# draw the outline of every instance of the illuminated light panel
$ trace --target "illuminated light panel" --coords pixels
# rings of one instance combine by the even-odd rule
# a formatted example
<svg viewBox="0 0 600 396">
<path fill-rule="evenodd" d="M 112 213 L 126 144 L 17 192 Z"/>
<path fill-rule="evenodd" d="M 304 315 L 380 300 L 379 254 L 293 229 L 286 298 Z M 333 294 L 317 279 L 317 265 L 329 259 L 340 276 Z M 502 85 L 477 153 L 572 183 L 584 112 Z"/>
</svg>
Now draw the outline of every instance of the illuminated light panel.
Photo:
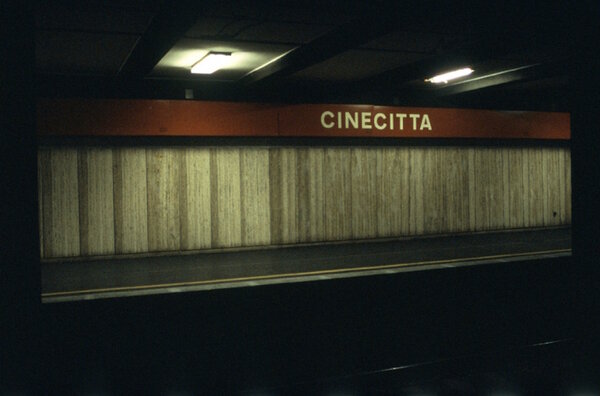
<svg viewBox="0 0 600 396">
<path fill-rule="evenodd" d="M 210 52 L 205 56 L 191 67 L 191 74 L 211 74 L 220 69 L 228 65 L 231 60 L 231 53 L 219 52 Z"/>
<path fill-rule="evenodd" d="M 451 80 L 452 80 L 469 75 L 475 70 L 467 67 L 442 74 L 433 77 L 424 81 L 429 82 L 436 84 L 442 83 L 446 83 Z"/>
</svg>

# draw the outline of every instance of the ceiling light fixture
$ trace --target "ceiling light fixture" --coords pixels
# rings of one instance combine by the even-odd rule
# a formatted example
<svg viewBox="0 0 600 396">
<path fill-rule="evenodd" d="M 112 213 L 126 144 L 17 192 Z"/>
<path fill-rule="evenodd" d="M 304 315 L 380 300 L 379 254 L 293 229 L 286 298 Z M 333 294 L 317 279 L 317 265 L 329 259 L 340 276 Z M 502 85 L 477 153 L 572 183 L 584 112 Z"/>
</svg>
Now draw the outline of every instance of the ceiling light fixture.
<svg viewBox="0 0 600 396">
<path fill-rule="evenodd" d="M 425 80 L 425 81 L 437 84 L 442 83 L 446 83 L 451 80 L 452 80 L 469 75 L 475 70 L 467 67 L 442 74 L 433 77 Z"/>
<path fill-rule="evenodd" d="M 192 66 L 191 71 L 192 74 L 211 74 L 227 65 L 231 59 L 231 52 L 210 52 Z"/>
</svg>

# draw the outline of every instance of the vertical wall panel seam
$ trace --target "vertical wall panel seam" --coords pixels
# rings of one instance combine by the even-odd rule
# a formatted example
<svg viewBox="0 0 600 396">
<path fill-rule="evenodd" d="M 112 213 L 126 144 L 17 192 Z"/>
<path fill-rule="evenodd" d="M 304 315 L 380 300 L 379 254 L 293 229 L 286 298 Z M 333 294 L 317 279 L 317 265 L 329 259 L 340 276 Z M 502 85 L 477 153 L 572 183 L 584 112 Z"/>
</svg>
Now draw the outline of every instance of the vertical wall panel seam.
<svg viewBox="0 0 600 396">
<path fill-rule="evenodd" d="M 439 227 L 443 233 L 449 232 L 452 222 L 451 216 L 455 216 L 457 214 L 448 212 L 448 197 L 447 197 L 450 187 L 448 184 L 454 182 L 450 179 L 445 177 L 448 170 L 443 161 L 444 157 L 448 158 L 452 158 L 448 148 L 436 148 L 436 159 L 435 163 L 437 169 L 438 179 L 441 185 L 441 195 L 437 201 L 438 206 Z"/>
<path fill-rule="evenodd" d="M 279 236 L 276 221 L 278 219 L 278 215 L 276 212 L 276 205 L 277 201 L 275 195 L 277 183 L 275 183 L 275 171 L 274 167 L 276 161 L 273 161 L 273 158 L 276 154 L 275 150 L 278 149 L 271 147 L 268 150 L 268 161 L 269 165 L 268 169 L 269 189 L 269 205 L 270 219 L 269 223 L 270 231 L 270 244 L 277 244 Z"/>
<path fill-rule="evenodd" d="M 217 189 L 218 177 L 218 167 L 216 163 L 216 152 L 217 148 L 211 147 L 209 150 L 210 181 L 210 188 L 211 210 L 211 247 L 213 248 L 218 247 L 218 207 L 219 209 L 218 200 L 218 193 Z"/>
<path fill-rule="evenodd" d="M 529 201 L 530 197 L 529 166 L 529 159 L 530 161 L 529 150 L 526 148 L 521 148 L 522 159 L 521 174 L 522 180 L 521 182 L 523 194 L 522 198 L 523 204 L 523 227 L 530 227 L 530 206 Z"/>
<path fill-rule="evenodd" d="M 321 221 L 322 227 L 320 241 L 327 241 L 327 234 L 325 229 L 326 221 L 325 223 L 326 209 L 326 201 L 325 196 L 326 198 L 325 189 L 325 176 L 326 154 L 326 148 L 322 148 L 322 162 L 320 171 L 321 175 L 321 216 Z"/>
<path fill-rule="evenodd" d="M 42 193 L 44 197 L 42 203 L 43 207 L 42 214 L 44 216 L 43 220 L 44 244 L 44 249 L 45 257 L 53 257 L 54 255 L 53 239 L 51 231 L 52 229 L 52 185 L 51 148 L 45 148 L 42 152 Z"/>
<path fill-rule="evenodd" d="M 377 156 L 377 152 L 375 147 L 369 147 L 369 161 L 372 165 L 369 170 L 370 179 L 369 186 L 369 199 L 370 203 L 373 207 L 370 212 L 369 225 L 369 238 L 373 238 L 377 237 L 377 215 L 378 211 L 377 188 L 378 179 L 377 176 L 377 165 L 378 161 Z"/>
<path fill-rule="evenodd" d="M 568 224 L 567 215 L 567 206 L 568 202 L 567 198 L 568 190 L 567 182 L 568 180 L 566 172 L 568 171 L 567 160 L 567 155 L 568 149 L 562 149 L 563 161 L 563 166 L 561 170 L 563 174 L 564 187 L 563 192 L 564 205 L 563 209 L 563 213 L 561 217 L 562 219 L 561 224 Z"/>
<path fill-rule="evenodd" d="M 486 198 L 487 208 L 487 221 L 486 230 L 490 230 L 493 229 L 493 215 L 495 211 L 495 193 L 494 195 L 495 186 L 491 183 L 486 183 L 486 191 L 487 193 Z M 487 168 L 487 175 L 484 175 L 486 179 L 491 179 L 490 174 L 492 172 L 494 177 L 497 181 L 497 175 L 495 169 L 497 165 L 495 156 L 495 152 L 490 148 L 486 148 L 486 156 L 485 156 Z"/>
<path fill-rule="evenodd" d="M 468 220 L 469 224 L 467 229 L 472 232 L 475 231 L 476 226 L 475 211 L 475 206 L 474 201 L 475 197 L 474 188 L 475 190 L 474 171 L 474 148 L 468 148 L 467 153 L 468 191 L 467 197 L 469 204 Z"/>
<path fill-rule="evenodd" d="M 566 166 L 565 161 L 565 149 L 560 149 L 558 154 L 559 162 L 558 170 L 559 182 L 559 208 L 558 223 L 561 225 L 565 224 L 565 206 L 566 182 L 564 170 Z"/>
<path fill-rule="evenodd" d="M 408 197 L 407 202 L 408 200 L 408 216 L 407 220 L 408 224 L 408 232 L 407 230 L 408 235 L 411 235 L 411 229 L 412 199 L 413 201 L 412 184 L 413 179 L 412 170 L 412 150 L 409 150 L 407 155 L 408 175 L 407 195 Z"/>
<path fill-rule="evenodd" d="M 110 170 L 111 174 L 112 190 L 112 194 L 111 194 L 113 202 L 112 209 L 112 213 L 109 215 L 112 216 L 113 230 L 112 228 L 113 234 L 113 253 L 116 253 L 116 226 L 115 203 L 115 186 L 114 163 L 114 150 L 111 148 L 109 148 L 111 155 L 111 166 Z"/>
<path fill-rule="evenodd" d="M 117 209 L 117 178 L 121 179 L 117 174 L 119 170 L 118 167 L 118 153 L 117 148 L 113 148 L 112 166 L 113 178 L 113 212 L 114 234 L 113 236 L 114 242 L 115 253 L 121 253 L 121 247 L 118 241 L 120 232 L 117 232 L 118 224 L 117 217 L 117 213 L 120 213 L 120 209 Z"/>
<path fill-rule="evenodd" d="M 350 153 L 350 162 L 349 166 L 346 167 L 346 171 L 348 172 L 347 180 L 349 181 L 350 187 L 349 192 L 350 190 L 350 215 L 352 211 L 353 202 L 354 200 L 351 192 L 352 192 L 354 185 L 352 178 L 352 168 L 351 164 L 352 156 Z M 349 229 L 350 231 L 350 236 L 352 235 L 352 231 L 354 228 L 354 223 L 353 218 L 354 217 L 350 216 L 350 225 Z"/>
<path fill-rule="evenodd" d="M 375 217 L 373 220 L 375 225 L 374 234 L 372 237 L 379 237 L 379 229 L 380 229 L 379 225 L 381 221 L 379 217 L 380 207 L 380 202 L 378 198 L 381 194 L 380 188 L 381 178 L 378 170 L 380 170 L 380 164 L 379 147 L 374 147 L 375 163 L 375 178 L 374 182 L 375 186 L 374 198 L 375 210 L 374 209 Z"/>
<path fill-rule="evenodd" d="M 145 165 L 146 175 L 146 210 L 147 230 L 146 234 L 147 246 L 147 250 L 151 252 L 150 229 L 151 220 L 150 219 L 151 215 L 151 211 L 149 206 L 150 200 L 150 195 L 149 180 L 148 180 L 150 172 L 149 171 L 149 165 L 148 150 L 144 148 Z"/>
<path fill-rule="evenodd" d="M 573 173 L 572 152 L 570 146 L 567 152 L 567 169 L 566 173 L 567 183 L 567 188 L 566 205 L 568 208 L 567 214 L 568 212 L 567 222 L 572 223 L 573 204 L 572 197 L 572 179 Z"/>
<path fill-rule="evenodd" d="M 76 193 L 77 204 L 78 208 L 79 208 L 81 204 L 80 195 L 79 193 L 80 191 L 78 180 L 76 180 L 77 185 L 75 189 Z M 79 231 L 75 234 L 78 236 L 78 253 L 75 255 L 77 256 L 81 255 L 81 241 L 80 234 L 81 230 L 77 230 Z M 79 151 L 80 150 L 74 149 L 76 158 L 75 159 L 75 165 L 76 167 L 75 171 L 77 172 L 77 165 L 78 159 Z M 78 227 L 80 222 L 79 215 L 79 210 L 77 213 L 78 217 L 76 225 L 77 223 Z"/>
<path fill-rule="evenodd" d="M 88 183 L 84 174 L 88 172 L 87 165 L 87 154 L 84 147 L 76 150 L 77 162 L 78 186 L 78 194 L 79 203 L 78 201 L 79 219 L 79 237 L 80 253 L 82 256 L 89 253 L 89 247 L 87 241 L 87 236 L 83 234 L 87 228 L 86 221 L 86 215 L 84 212 L 84 199 L 85 197 L 89 204 L 88 190 Z"/>
<path fill-rule="evenodd" d="M 45 258 L 44 247 L 44 237 L 43 214 L 43 194 L 42 187 L 43 183 L 42 176 L 42 167 L 43 167 L 40 148 L 39 145 L 36 149 L 37 170 L 36 174 L 37 190 L 37 199 L 38 221 L 38 232 L 39 252 L 40 258 Z"/>
<path fill-rule="evenodd" d="M 240 170 L 242 159 L 242 152 L 244 149 L 238 146 L 235 150 L 237 153 L 237 158 L 238 164 L 237 171 L 237 187 L 239 190 L 240 197 L 242 193 L 242 182 L 241 177 Z M 239 231 L 239 242 L 235 242 L 240 246 L 243 246 L 243 242 L 241 234 L 242 230 L 241 219 L 243 211 L 240 200 L 238 200 L 238 209 L 236 214 L 239 220 L 237 233 Z"/>
<path fill-rule="evenodd" d="M 176 153 L 177 153 L 179 165 L 179 173 L 178 177 L 179 181 L 178 185 L 179 195 L 179 235 L 180 233 L 179 246 L 179 250 L 189 250 L 189 237 L 187 231 L 188 216 L 187 191 L 187 149 L 183 148 L 178 148 Z"/>
<path fill-rule="evenodd" d="M 541 150 L 542 168 L 542 206 L 543 210 L 542 223 L 543 226 L 547 226 L 549 222 L 548 217 L 550 201 L 549 171 L 548 166 L 549 158 L 551 159 L 549 150 Z"/>
<path fill-rule="evenodd" d="M 480 148 L 476 147 L 478 148 L 474 148 L 473 159 L 473 176 L 474 174 L 473 182 L 473 186 L 474 204 L 475 202 L 474 209 L 474 231 L 481 231 L 479 225 L 478 206 L 479 206 L 478 202 L 478 198 L 479 190 L 477 180 L 477 172 L 481 169 L 477 164 L 476 158 L 478 155 L 478 151 Z"/>
<path fill-rule="evenodd" d="M 510 159 L 509 157 L 510 151 L 502 150 L 503 169 L 503 173 L 506 172 L 506 179 L 507 183 L 503 183 L 503 205 L 505 210 L 504 215 L 504 228 L 510 228 L 511 224 L 511 215 L 510 187 L 511 183 L 510 172 Z"/>
<path fill-rule="evenodd" d="M 350 179 L 351 183 L 350 194 L 351 199 L 350 208 L 350 215 L 352 219 L 354 219 L 355 211 L 354 200 L 352 200 L 355 193 L 352 182 L 355 172 L 354 165 L 360 161 L 355 160 L 356 153 L 359 149 L 355 147 L 351 147 L 347 150 L 349 151 L 350 171 Z M 352 224 L 350 237 L 354 239 L 360 239 L 359 230 L 355 229 L 353 224 Z M 355 225 L 358 226 L 358 224 Z"/>
<path fill-rule="evenodd" d="M 79 182 L 78 178 L 74 181 L 78 184 L 77 185 L 75 189 L 76 193 L 77 205 L 78 210 L 77 213 L 78 220 L 77 218 L 77 226 L 80 227 L 79 210 L 80 206 L 81 208 L 80 189 Z M 80 236 L 81 230 L 80 228 L 76 234 L 77 235 L 79 240 L 77 241 L 78 252 L 77 256 L 82 254 L 81 249 L 81 240 Z M 73 149 L 75 152 L 75 171 L 77 172 L 79 154 L 79 150 L 75 149 Z"/>
<path fill-rule="evenodd" d="M 182 208 L 181 204 L 182 196 L 182 184 L 181 175 L 182 171 L 181 167 L 182 155 L 181 156 L 182 150 L 180 147 L 173 147 L 173 155 L 175 156 L 174 163 L 177 173 L 174 178 L 174 192 L 178 195 L 176 200 L 177 204 L 177 212 L 172 220 L 178 222 L 178 227 L 174 227 L 174 230 L 178 233 L 176 241 L 177 250 L 182 251 L 182 235 L 181 230 L 182 226 L 181 224 Z"/>
<path fill-rule="evenodd" d="M 295 150 L 296 152 L 296 164 L 295 171 L 296 187 L 295 192 L 296 198 L 296 215 L 297 237 L 298 242 L 303 242 L 307 240 L 306 235 L 306 230 L 304 225 L 306 221 L 304 211 L 305 206 L 302 197 L 301 186 L 306 188 L 305 183 L 305 179 L 302 175 L 301 166 L 303 155 L 298 155 L 302 153 L 301 148 Z M 301 212 L 303 214 L 302 219 L 300 216 Z"/>
<path fill-rule="evenodd" d="M 529 187 L 526 182 L 526 173 L 528 176 L 528 168 L 529 164 L 528 151 L 526 148 L 521 148 L 522 161 L 521 172 L 521 182 L 523 194 L 522 196 L 523 208 L 523 226 L 524 228 L 529 226 Z M 529 179 L 527 176 L 527 182 Z"/>
<path fill-rule="evenodd" d="M 245 167 L 243 166 L 244 158 L 244 152 L 245 148 L 239 148 L 239 157 L 238 168 L 240 188 L 239 189 L 240 213 L 240 237 L 242 246 L 246 245 L 245 241 L 247 240 L 246 235 L 246 231 L 247 221 L 246 217 L 244 213 L 246 207 L 246 203 L 244 187 L 244 179 L 246 178 Z"/>
</svg>

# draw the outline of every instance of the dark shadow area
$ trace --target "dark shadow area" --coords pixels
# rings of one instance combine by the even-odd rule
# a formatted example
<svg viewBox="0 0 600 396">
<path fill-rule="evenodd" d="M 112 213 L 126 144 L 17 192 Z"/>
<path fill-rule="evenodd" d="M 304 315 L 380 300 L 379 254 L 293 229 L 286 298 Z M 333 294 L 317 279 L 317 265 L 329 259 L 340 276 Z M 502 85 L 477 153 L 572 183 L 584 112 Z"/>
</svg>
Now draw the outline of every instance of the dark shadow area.
<svg viewBox="0 0 600 396">
<path fill-rule="evenodd" d="M 534 29 L 546 24 L 542 32 L 557 31 L 568 45 L 568 85 L 559 89 L 507 91 L 484 90 L 458 95 L 447 101 L 424 99 L 423 104 L 542 110 L 565 109 L 572 113 L 573 203 L 573 256 L 538 260 L 310 282 L 41 305 L 38 227 L 37 222 L 34 107 L 36 95 L 75 96 L 168 97 L 153 86 L 133 93 L 126 88 L 102 90 L 104 81 L 90 86 L 87 77 L 75 85 L 86 89 L 63 91 L 74 84 L 75 76 L 65 76 L 55 83 L 35 74 L 33 2 L 8 0 L 0 3 L 5 18 L 0 27 L 2 112 L 3 197 L 7 202 L 2 225 L 0 394 L 193 395 L 197 394 L 332 395 L 555 395 L 578 396 L 599 394 L 600 350 L 598 319 L 600 309 L 598 223 L 599 170 L 598 79 L 597 1 L 570 3 L 568 12 L 558 18 L 531 22 L 538 9 L 532 5 L 528 14 L 515 7 L 505 14 Z M 323 97 L 351 103 L 363 101 L 420 103 L 415 97 L 399 95 L 397 88 L 384 80 L 373 95 L 348 95 L 327 87 L 328 96 L 315 94 L 310 86 L 302 92 L 282 89 L 283 97 L 306 101 Z M 540 32 L 524 43 L 546 37 Z M 499 23 L 500 32 L 511 30 Z M 251 93 L 234 98 L 254 98 Z"/>
<path fill-rule="evenodd" d="M 571 257 L 528 262 L 468 267 L 312 282 L 44 305 L 42 310 L 43 338 L 43 384 L 57 392 L 117 394 L 140 392 L 147 394 L 208 394 L 235 394 L 264 390 L 268 394 L 327 394 L 337 387 L 349 390 L 350 394 L 399 394 L 394 391 L 410 385 L 433 385 L 447 388 L 444 381 L 472 383 L 476 390 L 489 373 L 514 382 L 519 389 L 544 385 L 544 378 L 555 384 L 571 384 L 580 375 L 585 384 L 592 380 L 584 375 L 596 358 L 597 344 L 580 325 L 583 319 L 573 307 L 577 282 Z M 396 370 L 389 369 L 417 364 L 415 368 Z M 553 346 L 544 342 L 564 340 Z"/>
</svg>

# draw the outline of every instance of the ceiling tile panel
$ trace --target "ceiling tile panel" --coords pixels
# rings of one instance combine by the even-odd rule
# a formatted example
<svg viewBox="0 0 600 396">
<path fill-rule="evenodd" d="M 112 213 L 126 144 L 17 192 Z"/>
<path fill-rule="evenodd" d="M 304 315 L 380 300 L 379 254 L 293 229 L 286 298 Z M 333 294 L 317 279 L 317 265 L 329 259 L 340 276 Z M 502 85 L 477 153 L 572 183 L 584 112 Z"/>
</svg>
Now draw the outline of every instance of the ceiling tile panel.
<svg viewBox="0 0 600 396">
<path fill-rule="evenodd" d="M 362 46 L 362 48 L 415 52 L 426 53 L 432 53 L 439 49 L 447 39 L 444 35 L 432 33 L 420 32 L 396 31 L 381 37 Z"/>
<path fill-rule="evenodd" d="M 220 0 L 207 9 L 204 15 L 237 19 L 250 19 L 264 21 L 272 21 L 313 24 L 338 25 L 345 23 L 361 15 L 361 7 L 357 7 L 346 0 L 330 0 L 317 2 L 311 1 L 304 1 L 284 2 L 277 0 L 254 2 L 239 0 Z"/>
<path fill-rule="evenodd" d="M 38 72 L 65 74 L 73 73 L 78 74 L 105 75 L 116 74 L 134 46 L 139 37 L 134 35 L 120 35 L 93 33 L 58 32 L 50 31 L 38 31 L 36 35 L 36 68 Z"/>
<path fill-rule="evenodd" d="M 114 32 L 140 34 L 144 32 L 151 20 L 153 13 L 148 11 L 143 11 L 132 9 L 122 9 L 106 7 L 100 8 L 66 7 L 59 5 L 46 4 L 36 9 L 36 29 L 63 30 L 74 30 L 104 32 Z"/>
<path fill-rule="evenodd" d="M 261 41 L 287 43 L 294 43 L 301 44 L 309 42 L 331 30 L 332 26 L 315 25 L 292 23 L 266 22 L 252 25 L 241 31 L 236 37 L 237 39 L 255 41 Z"/>
<path fill-rule="evenodd" d="M 324 34 L 334 27 L 331 25 L 321 25 L 298 23 L 251 20 L 245 19 L 239 20 L 224 18 L 218 18 L 202 17 L 194 27 L 187 32 L 186 37 L 203 39 L 210 38 L 223 40 L 224 39 L 273 43 L 281 43 L 304 44 Z"/>
<path fill-rule="evenodd" d="M 370 77 L 383 72 L 421 59 L 423 55 L 413 53 L 384 51 L 362 50 L 350 50 L 329 59 L 325 61 L 307 68 L 296 73 L 293 76 L 300 79 L 344 81 L 357 80 Z"/>
<path fill-rule="evenodd" d="M 133 9 L 143 11 L 151 11 L 153 12 L 158 10 L 160 6 L 164 1 L 160 0 L 86 0 L 85 2 L 74 0 L 55 0 L 51 2 L 54 3 L 67 4 L 73 7 L 77 6 L 82 7 L 110 8 L 108 7 L 123 9 Z"/>
<path fill-rule="evenodd" d="M 236 22 L 236 20 L 231 18 L 213 17 L 201 17 L 193 27 L 186 33 L 186 37 L 193 38 L 197 38 L 218 37 L 223 35 L 223 33 L 227 28 L 229 26 Z"/>
</svg>

